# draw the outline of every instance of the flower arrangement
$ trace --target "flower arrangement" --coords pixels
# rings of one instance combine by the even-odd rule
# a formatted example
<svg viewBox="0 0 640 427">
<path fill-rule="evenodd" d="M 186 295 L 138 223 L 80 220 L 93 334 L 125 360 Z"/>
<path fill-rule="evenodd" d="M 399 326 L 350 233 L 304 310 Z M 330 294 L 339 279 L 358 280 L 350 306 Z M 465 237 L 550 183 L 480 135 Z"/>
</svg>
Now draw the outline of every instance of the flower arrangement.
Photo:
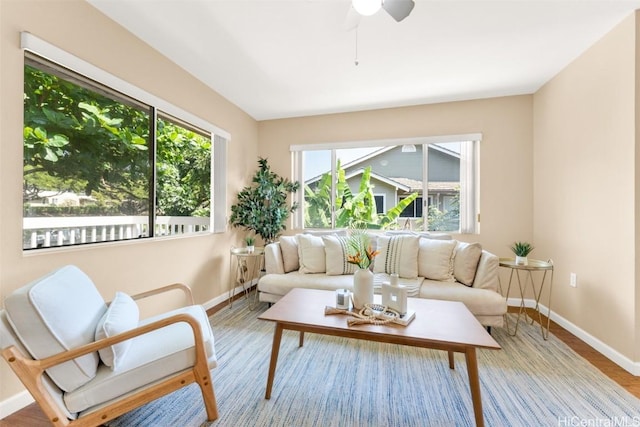
<svg viewBox="0 0 640 427">
<path fill-rule="evenodd" d="M 347 262 L 356 265 L 362 269 L 368 269 L 371 265 L 375 256 L 379 254 L 379 251 L 373 249 L 371 244 L 369 235 L 363 230 L 356 229 L 351 232 L 347 242 L 348 255 L 347 256 Z"/>
</svg>

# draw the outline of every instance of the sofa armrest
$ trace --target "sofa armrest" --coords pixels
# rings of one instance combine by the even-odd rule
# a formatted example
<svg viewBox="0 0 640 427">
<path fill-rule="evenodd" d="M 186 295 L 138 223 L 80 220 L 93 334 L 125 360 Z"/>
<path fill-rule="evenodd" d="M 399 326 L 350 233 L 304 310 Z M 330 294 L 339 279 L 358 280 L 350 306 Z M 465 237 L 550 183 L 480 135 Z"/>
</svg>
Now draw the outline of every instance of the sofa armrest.
<svg viewBox="0 0 640 427">
<path fill-rule="evenodd" d="M 499 293 L 499 258 L 495 255 L 484 250 L 483 251 L 477 267 L 476 273 L 472 287 L 475 288 L 492 290 Z"/>
<path fill-rule="evenodd" d="M 266 274 L 284 274 L 284 264 L 279 242 L 275 242 L 269 244 L 265 246 L 264 251 L 265 268 Z"/>
</svg>

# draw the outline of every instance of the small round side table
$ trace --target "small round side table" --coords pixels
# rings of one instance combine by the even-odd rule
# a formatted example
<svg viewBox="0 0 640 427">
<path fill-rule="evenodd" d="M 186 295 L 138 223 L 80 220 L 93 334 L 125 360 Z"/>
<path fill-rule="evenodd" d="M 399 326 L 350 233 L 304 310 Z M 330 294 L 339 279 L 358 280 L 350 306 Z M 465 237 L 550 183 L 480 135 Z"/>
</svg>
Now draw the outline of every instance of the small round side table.
<svg viewBox="0 0 640 427">
<path fill-rule="evenodd" d="M 249 297 L 249 309 L 253 310 L 257 304 L 257 290 L 252 302 L 249 294 L 252 286 L 254 285 L 254 280 L 257 287 L 257 282 L 260 277 L 260 273 L 263 261 L 264 248 L 260 247 L 256 247 L 251 252 L 245 247 L 238 248 L 232 247 L 230 251 L 230 274 L 229 297 L 229 305 L 232 309 L 233 297 L 233 291 L 238 286 L 242 286 L 245 298 Z"/>
<path fill-rule="evenodd" d="M 509 334 L 513 336 L 517 334 L 518 325 L 523 312 L 526 320 L 527 316 L 531 320 L 530 324 L 533 324 L 534 318 L 526 312 L 524 297 L 529 283 L 533 292 L 535 300 L 534 312 L 537 313 L 538 321 L 540 325 L 543 339 L 547 341 L 549 330 L 551 306 L 551 295 L 552 291 L 554 266 L 552 260 L 545 261 L 529 259 L 527 264 L 517 264 L 514 258 L 500 258 L 499 266 L 510 269 L 509 281 L 505 298 L 508 299 L 511 286 L 515 275 L 520 293 L 520 303 L 518 315 L 513 333 L 510 330 L 507 316 L 505 314 L 505 323 Z M 549 295 L 547 303 L 547 320 L 543 323 L 540 307 L 540 299 L 546 282 L 548 282 L 549 291 Z M 540 279 L 538 283 L 534 280 L 534 272 L 540 272 L 538 278 Z M 524 276 L 524 281 L 521 277 L 521 271 Z"/>
</svg>

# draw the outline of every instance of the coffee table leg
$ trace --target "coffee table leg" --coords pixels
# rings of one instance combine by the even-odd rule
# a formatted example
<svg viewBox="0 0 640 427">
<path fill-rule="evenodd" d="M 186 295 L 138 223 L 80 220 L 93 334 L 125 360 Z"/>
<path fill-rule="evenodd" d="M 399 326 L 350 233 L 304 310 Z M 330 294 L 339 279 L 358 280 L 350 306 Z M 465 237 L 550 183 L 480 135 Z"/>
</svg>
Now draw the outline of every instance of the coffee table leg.
<svg viewBox="0 0 640 427">
<path fill-rule="evenodd" d="M 300 331 L 299 336 L 299 347 L 303 347 L 304 343 L 304 332 L 302 331 Z"/>
<path fill-rule="evenodd" d="M 472 400 L 474 411 L 476 426 L 483 427 L 484 425 L 482 406 L 479 377 L 477 361 L 475 348 L 471 347 L 466 350 L 465 354 Z"/>
<path fill-rule="evenodd" d="M 449 365 L 450 369 L 455 369 L 454 354 L 452 351 L 448 351 L 448 355 Z"/>
<path fill-rule="evenodd" d="M 266 389 L 265 399 L 270 399 L 274 378 L 277 362 L 278 356 L 281 340 L 283 328 L 280 323 L 276 323 L 273 340 L 271 356 Z"/>
</svg>

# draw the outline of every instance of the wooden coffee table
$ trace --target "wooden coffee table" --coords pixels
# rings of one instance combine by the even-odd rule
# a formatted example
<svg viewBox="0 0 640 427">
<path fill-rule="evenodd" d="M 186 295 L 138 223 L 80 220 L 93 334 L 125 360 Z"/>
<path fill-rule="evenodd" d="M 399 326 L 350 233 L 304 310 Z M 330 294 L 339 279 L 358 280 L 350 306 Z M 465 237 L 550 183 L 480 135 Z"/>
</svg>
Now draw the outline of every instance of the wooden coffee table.
<svg viewBox="0 0 640 427">
<path fill-rule="evenodd" d="M 381 325 L 360 325 L 348 327 L 346 315 L 324 315 L 324 306 L 335 306 L 335 293 L 331 291 L 304 289 L 298 288 L 291 291 L 261 315 L 259 319 L 275 322 L 275 328 L 265 398 L 270 400 L 283 329 L 300 331 L 299 346 L 303 345 L 305 332 L 388 343 L 436 349 L 447 351 L 450 369 L 454 369 L 454 352 L 465 353 L 476 426 L 484 426 L 476 352 L 476 348 L 501 349 L 500 345 L 492 338 L 463 303 L 415 298 L 409 298 L 408 307 L 416 312 L 415 319 L 407 326 L 393 324 Z"/>
</svg>

